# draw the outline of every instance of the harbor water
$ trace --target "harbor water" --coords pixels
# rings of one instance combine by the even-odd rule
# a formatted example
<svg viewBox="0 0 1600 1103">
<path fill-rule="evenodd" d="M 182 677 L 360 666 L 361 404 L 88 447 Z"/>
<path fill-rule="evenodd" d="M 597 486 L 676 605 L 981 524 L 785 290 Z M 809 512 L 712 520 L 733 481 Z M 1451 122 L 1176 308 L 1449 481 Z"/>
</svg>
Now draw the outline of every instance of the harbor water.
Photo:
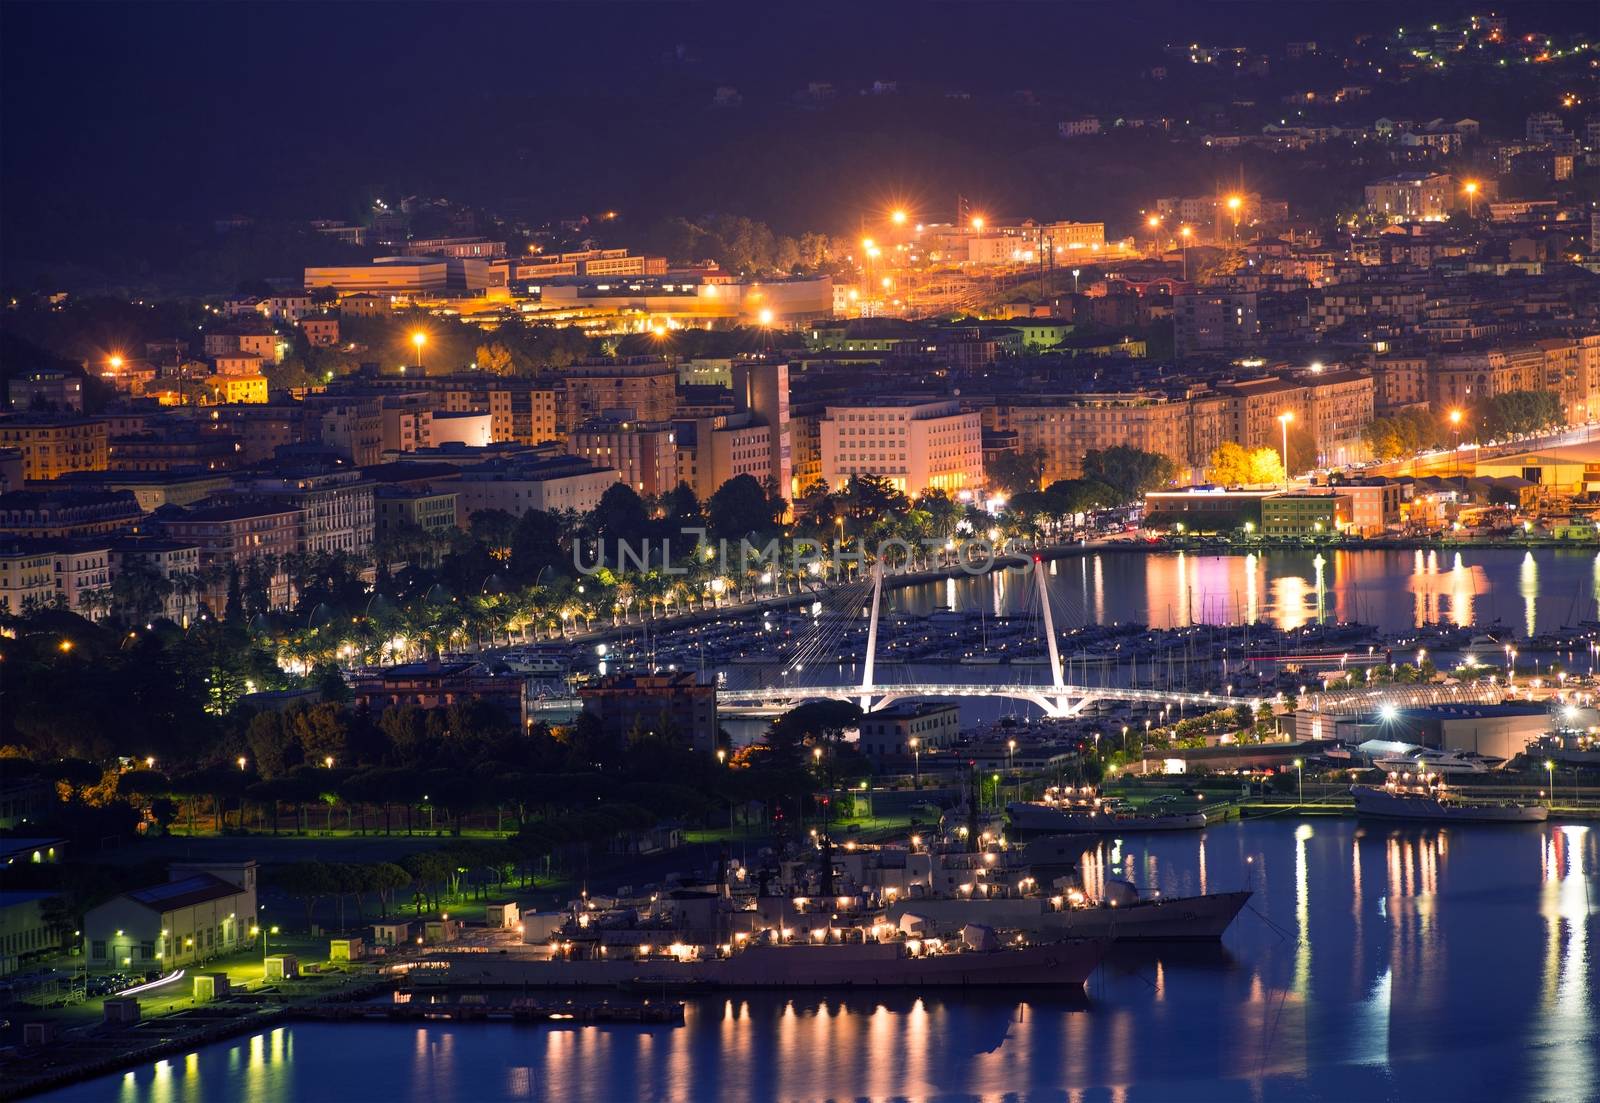
<svg viewBox="0 0 1600 1103">
<path fill-rule="evenodd" d="M 1505 549 L 1361 550 L 1273 549 L 1254 554 L 1090 550 L 1046 563 L 1057 627 L 1136 622 L 1157 628 L 1266 621 L 1283 629 L 1332 620 L 1357 621 L 1394 633 L 1430 623 L 1533 636 L 1594 619 L 1600 597 L 1600 555 L 1593 549 Z M 1037 604 L 1034 580 L 1021 571 L 1011 570 L 888 591 L 889 610 L 924 614 L 940 607 L 1010 615 L 1026 613 Z"/>
<path fill-rule="evenodd" d="M 1219 945 L 1117 950 L 1079 999 L 1026 990 L 971 992 L 726 993 L 691 998 L 684 1026 L 556 1028 L 508 1025 L 297 1024 L 283 1026 L 44 1096 L 46 1100 L 132 1103 L 513 1100 L 608 1103 L 615 1100 L 1396 1100 L 1593 1100 L 1600 1080 L 1600 971 L 1595 960 L 1597 833 L 1585 825 L 1397 827 L 1337 818 L 1304 820 L 1282 817 L 1231 823 L 1193 833 L 1107 838 L 1094 865 L 1166 895 L 1252 887 L 1256 895 Z"/>
</svg>

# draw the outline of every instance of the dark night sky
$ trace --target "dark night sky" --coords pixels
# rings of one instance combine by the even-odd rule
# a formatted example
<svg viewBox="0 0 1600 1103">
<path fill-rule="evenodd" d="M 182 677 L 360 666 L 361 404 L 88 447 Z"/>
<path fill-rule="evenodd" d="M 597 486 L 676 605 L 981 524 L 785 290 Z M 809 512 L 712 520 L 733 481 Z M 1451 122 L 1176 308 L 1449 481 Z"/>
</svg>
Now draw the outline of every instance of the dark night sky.
<svg viewBox="0 0 1600 1103">
<path fill-rule="evenodd" d="M 1404 18 L 1444 17 L 1470 10 L 1460 4 L 1188 3 L 872 4 L 365 3 L 189 4 L 0 3 L 0 259 L 8 263 L 140 247 L 141 234 L 239 211 L 269 217 L 349 216 L 375 186 L 491 203 L 519 199 L 548 215 L 657 198 L 690 202 L 672 188 L 689 166 L 748 138 L 704 110 L 712 88 L 732 83 L 747 97 L 741 124 L 751 126 L 812 78 L 851 84 L 882 78 L 983 92 L 1027 87 L 1105 96 L 1166 41 L 1193 38 L 1267 46 L 1291 36 L 1336 40 Z M 1589 4 L 1511 5 L 1517 23 L 1577 28 L 1595 20 Z M 743 211 L 782 223 L 784 212 Z"/>
</svg>

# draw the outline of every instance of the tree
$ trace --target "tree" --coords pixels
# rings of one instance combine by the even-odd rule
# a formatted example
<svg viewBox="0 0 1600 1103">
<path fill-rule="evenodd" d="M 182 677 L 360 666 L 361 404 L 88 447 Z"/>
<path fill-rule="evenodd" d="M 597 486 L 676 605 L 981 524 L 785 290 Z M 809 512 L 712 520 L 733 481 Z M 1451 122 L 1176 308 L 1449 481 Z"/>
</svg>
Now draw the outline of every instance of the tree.
<svg viewBox="0 0 1600 1103">
<path fill-rule="evenodd" d="M 313 925 L 315 909 L 318 902 L 337 891 L 337 882 L 332 871 L 326 863 L 314 860 L 305 860 L 291 863 L 283 869 L 276 879 L 281 889 L 285 894 L 300 900 L 306 909 L 307 929 Z"/>
<path fill-rule="evenodd" d="M 722 539 L 734 540 L 767 530 L 773 524 L 772 505 L 766 490 L 759 481 L 749 474 L 741 474 L 727 481 L 713 493 L 707 502 L 708 525 L 713 536 Z"/>
<path fill-rule="evenodd" d="M 990 487 L 1002 491 L 1009 496 L 1040 489 L 1048 456 L 1042 448 L 1025 448 L 1015 452 L 1003 452 L 988 464 L 985 473 Z"/>
<path fill-rule="evenodd" d="M 1122 501 L 1131 500 L 1173 481 L 1178 476 L 1178 466 L 1171 458 L 1161 453 L 1149 452 L 1126 445 L 1117 445 L 1110 448 L 1085 452 L 1082 464 L 1084 478 L 1101 482 L 1117 491 Z"/>
<path fill-rule="evenodd" d="M 174 585 L 144 558 L 135 556 L 127 559 L 109 587 L 110 609 L 113 614 L 131 623 L 147 622 L 161 613 Z"/>
<path fill-rule="evenodd" d="M 497 342 L 478 346 L 475 359 L 478 369 L 497 375 L 505 375 L 514 374 L 514 359 L 512 351 L 504 344 Z"/>
<path fill-rule="evenodd" d="M 628 483 L 619 481 L 606 488 L 591 515 L 591 526 L 604 545 L 611 547 L 613 557 L 619 544 L 638 550 L 647 537 L 650 525 L 648 512 L 639 494 Z"/>
<path fill-rule="evenodd" d="M 1206 476 L 1209 482 L 1224 486 L 1282 483 L 1286 481 L 1280 457 L 1275 450 L 1268 448 L 1247 450 L 1235 442 L 1222 443 L 1211 455 L 1206 468 Z"/>
<path fill-rule="evenodd" d="M 468 531 L 473 540 L 486 549 L 491 558 L 503 564 L 511 556 L 513 537 L 517 522 L 515 517 L 507 511 L 496 509 L 475 511 L 469 518 Z"/>
<path fill-rule="evenodd" d="M 545 568 L 558 568 L 562 562 L 561 527 L 557 519 L 546 511 L 529 509 L 518 520 L 512 534 L 509 567 L 510 575 L 519 582 L 533 583 Z"/>
</svg>

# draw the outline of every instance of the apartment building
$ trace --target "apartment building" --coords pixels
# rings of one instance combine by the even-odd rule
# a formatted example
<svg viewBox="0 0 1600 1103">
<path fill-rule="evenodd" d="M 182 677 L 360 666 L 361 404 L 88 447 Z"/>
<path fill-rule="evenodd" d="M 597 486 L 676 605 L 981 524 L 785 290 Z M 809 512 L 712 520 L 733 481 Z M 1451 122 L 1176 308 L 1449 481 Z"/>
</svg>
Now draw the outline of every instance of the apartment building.
<svg viewBox="0 0 1600 1103">
<path fill-rule="evenodd" d="M 374 483 L 356 471 L 340 470 L 255 477 L 237 482 L 234 494 L 239 499 L 296 511 L 300 514 L 298 551 L 308 555 L 339 553 L 358 555 L 365 553 L 372 544 L 375 524 Z"/>
<path fill-rule="evenodd" d="M 580 457 L 560 457 L 555 459 L 483 463 L 465 470 L 453 485 L 458 494 L 459 514 L 464 520 L 482 510 L 502 510 L 518 517 L 531 508 L 546 511 L 568 510 L 585 513 L 594 509 L 606 489 L 620 479 L 616 469 L 596 467 Z"/>
<path fill-rule="evenodd" d="M 105 470 L 108 464 L 108 435 L 106 423 L 97 419 L 66 416 L 20 414 L 0 418 L 0 449 L 15 449 L 21 453 L 24 479 L 28 481 L 51 480 L 72 472 Z"/>
<path fill-rule="evenodd" d="M 677 481 L 689 486 L 703 502 L 729 479 L 748 474 L 764 484 L 777 477 L 772 467 L 772 427 L 760 422 L 748 411 L 674 420 Z"/>
<path fill-rule="evenodd" d="M 672 423 L 636 422 L 625 417 L 593 418 L 577 428 L 568 436 L 566 447 L 568 454 L 581 457 L 598 467 L 617 469 L 622 480 L 643 496 L 657 496 L 671 492 L 678 483 L 678 448 Z"/>
<path fill-rule="evenodd" d="M 828 405 L 820 427 L 822 478 L 831 486 L 841 486 L 854 474 L 884 477 L 903 492 L 915 495 L 927 489 L 940 489 L 953 495 L 962 491 L 978 492 L 984 486 L 981 416 L 976 412 L 963 411 L 958 400 L 929 400 L 921 398 L 887 398 L 867 405 Z"/>
<path fill-rule="evenodd" d="M 676 413 L 676 370 L 665 360 L 641 357 L 612 361 L 586 362 L 564 369 L 556 379 L 555 405 L 559 432 L 564 435 L 591 418 L 603 416 L 608 410 L 628 409 L 642 422 L 670 421 Z"/>
<path fill-rule="evenodd" d="M 1438 221 L 1445 219 L 1456 206 L 1458 189 L 1452 176 L 1446 173 L 1410 172 L 1387 177 L 1366 186 L 1365 199 L 1367 212 L 1374 217 L 1389 222 Z"/>
</svg>

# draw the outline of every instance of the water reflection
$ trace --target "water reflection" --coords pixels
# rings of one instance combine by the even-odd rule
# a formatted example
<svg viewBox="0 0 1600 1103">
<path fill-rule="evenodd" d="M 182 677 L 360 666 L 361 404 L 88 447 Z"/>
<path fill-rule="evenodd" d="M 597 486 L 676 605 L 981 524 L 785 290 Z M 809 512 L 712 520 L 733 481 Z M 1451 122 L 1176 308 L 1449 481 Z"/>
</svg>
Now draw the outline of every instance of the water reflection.
<svg viewBox="0 0 1600 1103">
<path fill-rule="evenodd" d="M 1051 562 L 1047 573 L 1059 628 L 1070 628 L 1089 623 L 1138 623 L 1161 627 L 1267 621 L 1286 629 L 1333 620 L 1358 620 L 1394 631 L 1435 623 L 1466 627 L 1503 625 L 1538 635 L 1600 615 L 1600 555 L 1573 549 L 1467 549 L 1383 551 L 1273 549 L 1241 555 L 1211 555 L 1190 553 L 1096 552 Z M 1021 570 L 1006 570 L 980 578 L 962 578 L 892 591 L 887 597 L 892 609 L 927 612 L 941 605 L 1012 615 L 1028 614 L 1037 604 L 1036 581 Z"/>
<path fill-rule="evenodd" d="M 1519 573 L 1519 592 L 1524 604 L 1524 617 L 1523 630 L 1528 637 L 1537 633 L 1537 601 L 1539 593 L 1539 572 L 1538 563 L 1531 550 L 1526 552 L 1521 563 Z"/>
<path fill-rule="evenodd" d="M 1583 827 L 1407 829 L 1332 819 L 1306 824 L 1281 819 L 1231 824 L 1186 837 L 1132 836 L 1100 840 L 1086 858 L 1088 880 L 1126 874 L 1163 895 L 1251 887 L 1255 895 L 1221 947 L 1118 947 L 1081 998 L 1046 991 L 892 992 L 829 995 L 748 992 L 691 999 L 683 1027 L 556 1029 L 494 1025 L 303 1024 L 239 1039 L 54 1097 L 178 1103 L 224 1098 L 263 1103 L 309 1099 L 522 1099 L 585 1103 L 625 1098 L 825 1100 L 1022 1099 L 1393 1099 L 1582 1097 L 1600 1073 L 1592 936 L 1597 833 Z"/>
</svg>

